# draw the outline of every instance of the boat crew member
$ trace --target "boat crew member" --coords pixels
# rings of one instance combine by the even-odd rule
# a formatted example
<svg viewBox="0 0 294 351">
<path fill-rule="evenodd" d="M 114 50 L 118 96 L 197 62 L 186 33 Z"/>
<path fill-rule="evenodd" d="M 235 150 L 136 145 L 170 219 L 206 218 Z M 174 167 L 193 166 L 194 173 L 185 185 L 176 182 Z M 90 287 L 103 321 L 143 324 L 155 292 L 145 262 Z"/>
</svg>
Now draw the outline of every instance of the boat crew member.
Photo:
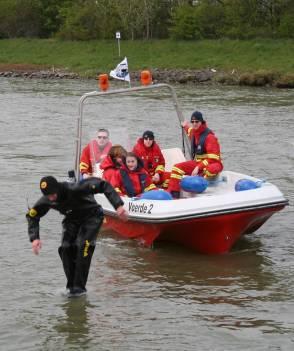
<svg viewBox="0 0 294 351">
<path fill-rule="evenodd" d="M 95 201 L 94 194 L 99 193 L 104 193 L 107 198 L 116 210 L 118 216 L 123 220 L 127 220 L 127 213 L 123 206 L 123 202 L 114 189 L 108 182 L 97 178 L 89 178 L 78 183 L 58 182 L 53 176 L 46 176 L 41 179 L 40 184 L 40 188 L 43 195 L 28 212 L 26 216 L 28 223 L 28 230 L 29 238 L 32 244 L 32 249 L 35 254 L 39 254 L 42 244 L 40 240 L 39 229 L 39 221 L 50 209 L 54 209 L 60 212 L 64 217 L 62 224 L 62 236 L 61 245 L 58 250 L 67 280 L 66 288 L 69 289 L 70 296 L 79 295 L 86 292 L 86 285 L 92 257 L 95 248 L 97 235 L 102 224 L 104 217 L 102 207 Z"/>
<path fill-rule="evenodd" d="M 144 192 L 157 189 L 156 187 L 152 182 L 152 180 L 150 176 L 143 166 L 143 161 L 137 156 L 134 153 L 130 152 L 126 155 L 125 165 L 119 171 L 116 176 L 115 183 L 115 190 L 121 195 L 126 195 L 132 197 L 139 195 Z"/>
<path fill-rule="evenodd" d="M 82 151 L 80 161 L 80 171 L 82 175 L 83 179 L 85 179 L 91 176 L 95 173 L 95 169 L 96 165 L 100 163 L 108 154 L 112 145 L 109 139 L 109 130 L 102 128 L 98 130 L 96 139 L 91 140 L 84 148 Z"/>
<path fill-rule="evenodd" d="M 160 146 L 156 143 L 154 133 L 148 130 L 143 133 L 142 137 L 138 139 L 136 144 L 133 149 L 133 153 L 142 159 L 144 164 L 144 167 L 152 178 L 153 183 L 157 185 L 161 185 L 163 188 L 167 188 L 169 178 L 170 174 L 169 172 L 165 172 L 165 160 L 160 148 Z"/>
<path fill-rule="evenodd" d="M 197 175 L 202 176 L 207 179 L 213 179 L 222 171 L 223 167 L 221 159 L 219 142 L 215 135 L 207 126 L 206 122 L 203 118 L 202 112 L 194 111 L 191 116 L 191 126 L 188 121 L 182 122 L 182 126 L 187 134 L 191 141 L 192 160 L 176 164 L 173 166 L 169 182 L 168 190 L 174 198 L 179 198 L 180 192 L 180 181 L 184 175 Z"/>
<path fill-rule="evenodd" d="M 109 182 L 112 185 L 114 185 L 114 178 L 119 170 L 123 165 L 125 163 L 125 159 L 127 154 L 127 151 L 120 145 L 113 145 L 110 150 L 108 155 L 107 156 L 100 164 L 100 168 L 103 172 L 102 178 Z"/>
</svg>

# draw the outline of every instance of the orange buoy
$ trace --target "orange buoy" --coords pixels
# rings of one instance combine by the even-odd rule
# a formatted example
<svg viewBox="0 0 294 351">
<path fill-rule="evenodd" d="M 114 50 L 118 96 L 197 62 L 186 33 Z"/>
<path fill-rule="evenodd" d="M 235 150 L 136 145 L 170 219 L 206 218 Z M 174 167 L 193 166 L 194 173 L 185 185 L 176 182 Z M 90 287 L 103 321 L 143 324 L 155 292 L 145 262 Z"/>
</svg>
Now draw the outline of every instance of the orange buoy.
<svg viewBox="0 0 294 351">
<path fill-rule="evenodd" d="M 152 75 L 150 71 L 146 70 L 145 70 L 141 72 L 141 81 L 142 85 L 150 85 L 152 82 Z"/>
<path fill-rule="evenodd" d="M 101 74 L 98 76 L 99 82 L 99 86 L 102 91 L 107 91 L 109 87 L 108 75 L 106 74 Z"/>
</svg>

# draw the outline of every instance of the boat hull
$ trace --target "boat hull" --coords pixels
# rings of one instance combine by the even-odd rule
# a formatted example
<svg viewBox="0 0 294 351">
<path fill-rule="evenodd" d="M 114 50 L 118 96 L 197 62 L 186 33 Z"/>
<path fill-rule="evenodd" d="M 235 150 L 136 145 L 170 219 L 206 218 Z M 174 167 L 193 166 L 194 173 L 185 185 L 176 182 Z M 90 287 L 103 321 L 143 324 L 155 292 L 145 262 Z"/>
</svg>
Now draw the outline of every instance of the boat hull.
<svg viewBox="0 0 294 351">
<path fill-rule="evenodd" d="M 203 254 L 223 254 L 229 252 L 236 242 L 242 235 L 252 233 L 262 225 L 276 212 L 285 207 L 283 203 L 282 205 L 273 206 L 266 208 L 259 208 L 251 210 L 222 214 L 211 215 L 198 218 L 184 219 L 179 219 L 162 223 L 156 223 L 156 221 L 151 223 L 139 221 L 131 219 L 125 223 L 110 215 L 106 215 L 106 219 L 105 226 L 113 230 L 123 237 L 137 240 L 141 244 L 148 247 L 159 241 L 165 241 L 174 242 L 183 245 Z"/>
</svg>

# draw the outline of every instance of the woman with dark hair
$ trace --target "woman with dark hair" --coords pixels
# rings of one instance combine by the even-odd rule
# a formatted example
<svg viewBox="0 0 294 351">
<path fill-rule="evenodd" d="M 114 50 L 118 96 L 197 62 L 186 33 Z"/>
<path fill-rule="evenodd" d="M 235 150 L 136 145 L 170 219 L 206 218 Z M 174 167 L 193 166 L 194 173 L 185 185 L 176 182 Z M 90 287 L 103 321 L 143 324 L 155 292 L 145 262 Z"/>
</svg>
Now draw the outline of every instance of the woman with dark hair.
<svg viewBox="0 0 294 351">
<path fill-rule="evenodd" d="M 148 173 L 144 168 L 143 161 L 137 156 L 133 152 L 127 153 L 124 166 L 116 173 L 114 186 L 116 191 L 121 195 L 126 195 L 130 197 L 136 196 L 144 192 L 156 189 L 156 186 L 152 183 L 152 179 Z"/>
<path fill-rule="evenodd" d="M 112 185 L 114 185 L 114 181 L 113 178 L 122 166 L 124 164 L 127 153 L 127 151 L 120 145 L 113 145 L 110 150 L 108 155 L 100 164 L 100 169 L 101 169 L 103 173 L 102 178 L 109 182 Z"/>
</svg>

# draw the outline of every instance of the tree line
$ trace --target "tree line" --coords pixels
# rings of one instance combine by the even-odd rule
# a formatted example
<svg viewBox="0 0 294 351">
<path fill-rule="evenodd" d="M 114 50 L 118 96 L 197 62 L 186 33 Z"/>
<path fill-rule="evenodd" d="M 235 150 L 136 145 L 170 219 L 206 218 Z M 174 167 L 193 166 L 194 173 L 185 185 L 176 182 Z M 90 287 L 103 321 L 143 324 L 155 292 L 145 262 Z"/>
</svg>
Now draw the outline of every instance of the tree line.
<svg viewBox="0 0 294 351">
<path fill-rule="evenodd" d="M 49 38 L 56 37 L 71 40 L 114 39 L 116 30 L 121 32 L 122 39 L 131 40 L 144 40 L 169 38 L 183 40 L 216 39 L 220 38 L 239 39 L 264 38 L 294 38 L 294 0 L 289 0 L 0 0 L 0 38 L 15 38 L 19 37 L 34 38 Z"/>
</svg>

